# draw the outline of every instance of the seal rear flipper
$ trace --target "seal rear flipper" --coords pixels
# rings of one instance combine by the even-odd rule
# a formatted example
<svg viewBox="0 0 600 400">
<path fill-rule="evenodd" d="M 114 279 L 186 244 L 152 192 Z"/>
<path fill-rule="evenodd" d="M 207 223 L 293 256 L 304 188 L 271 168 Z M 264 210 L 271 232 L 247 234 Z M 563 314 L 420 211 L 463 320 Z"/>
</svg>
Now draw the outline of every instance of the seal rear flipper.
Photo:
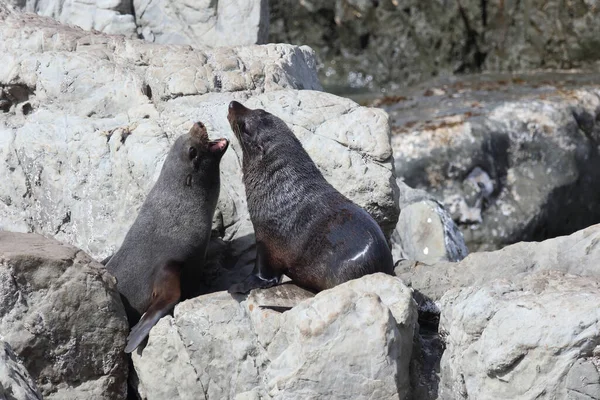
<svg viewBox="0 0 600 400">
<path fill-rule="evenodd" d="M 181 264 L 174 262 L 169 262 L 162 267 L 157 273 L 153 287 L 152 301 L 148 309 L 142 316 L 138 323 L 133 327 L 127 339 L 127 344 L 124 352 L 130 353 L 137 348 L 148 335 L 152 327 L 164 316 L 170 312 L 179 301 L 181 296 L 180 276 L 181 270 Z"/>
</svg>

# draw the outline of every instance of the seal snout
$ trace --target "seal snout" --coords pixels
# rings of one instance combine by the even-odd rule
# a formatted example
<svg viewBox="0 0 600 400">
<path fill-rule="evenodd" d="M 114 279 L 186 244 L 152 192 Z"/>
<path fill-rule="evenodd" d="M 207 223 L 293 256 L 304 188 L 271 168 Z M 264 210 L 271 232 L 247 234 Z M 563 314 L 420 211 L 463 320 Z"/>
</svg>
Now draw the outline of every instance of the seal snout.
<svg viewBox="0 0 600 400">
<path fill-rule="evenodd" d="M 249 109 L 244 106 L 240 103 L 236 101 L 231 101 L 228 108 L 228 119 L 230 123 L 237 122 L 239 118 L 246 114 L 249 110 Z"/>
</svg>

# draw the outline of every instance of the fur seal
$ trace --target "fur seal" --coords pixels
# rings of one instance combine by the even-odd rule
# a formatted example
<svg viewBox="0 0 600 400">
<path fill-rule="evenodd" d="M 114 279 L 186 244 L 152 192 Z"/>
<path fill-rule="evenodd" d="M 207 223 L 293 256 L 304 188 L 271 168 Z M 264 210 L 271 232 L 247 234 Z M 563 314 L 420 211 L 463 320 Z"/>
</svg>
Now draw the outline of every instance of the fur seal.
<svg viewBox="0 0 600 400">
<path fill-rule="evenodd" d="M 379 272 L 393 274 L 393 261 L 389 246 L 380 227 L 368 213 L 343 195 L 327 182 L 293 133 L 282 120 L 261 109 L 250 110 L 234 100 L 229 106 L 228 119 L 232 129 L 241 145 L 243 156 L 243 179 L 245 186 L 250 217 L 256 234 L 256 259 L 253 273 L 244 281 L 230 287 L 229 293 L 246 293 L 254 288 L 265 288 L 279 284 L 283 273 L 299 286 L 315 291 L 320 291 L 368 274 Z"/>
<path fill-rule="evenodd" d="M 177 139 L 170 150 L 164 163 L 159 177 L 145 200 L 135 221 L 128 232 L 121 247 L 107 262 L 106 267 L 117 279 L 117 287 L 125 305 L 130 325 L 135 325 L 130 333 L 125 351 L 130 353 L 142 342 L 159 319 L 168 313 L 181 298 L 189 298 L 195 289 L 194 283 L 205 256 L 211 232 L 211 225 L 220 190 L 220 161 L 229 144 L 227 139 L 209 140 L 206 129 L 202 123 L 196 122 L 188 133 Z"/>
</svg>

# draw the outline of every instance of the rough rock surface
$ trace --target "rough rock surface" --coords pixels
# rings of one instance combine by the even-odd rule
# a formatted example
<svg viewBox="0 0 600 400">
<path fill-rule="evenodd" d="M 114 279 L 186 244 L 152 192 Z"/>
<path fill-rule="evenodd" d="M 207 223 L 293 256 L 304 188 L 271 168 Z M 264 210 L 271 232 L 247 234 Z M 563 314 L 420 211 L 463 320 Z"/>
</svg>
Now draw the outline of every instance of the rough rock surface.
<svg viewBox="0 0 600 400">
<path fill-rule="evenodd" d="M 416 309 L 409 290 L 399 279 L 383 274 L 373 274 L 314 295 L 286 285 L 252 292 L 249 297 L 235 297 L 223 292 L 202 296 L 176 305 L 173 317 L 164 317 L 151 331 L 147 346 L 133 355 L 133 362 L 139 378 L 139 391 L 144 399 L 178 398 L 194 400 L 202 392 L 206 399 L 237 398 L 305 399 L 309 398 L 402 399 L 408 395 L 408 371 L 416 319 Z M 283 309 L 274 305 L 285 298 L 287 306 Z"/>
<path fill-rule="evenodd" d="M 422 190 L 412 189 L 402 181 L 397 180 L 399 191 L 399 207 L 401 211 L 397 225 L 393 232 L 391 239 L 393 257 L 395 261 L 405 259 L 417 261 L 427 264 L 431 264 L 441 261 L 461 261 L 468 253 L 462 234 L 442 204 L 426 192 Z"/>
<path fill-rule="evenodd" d="M 41 395 L 35 383 L 22 363 L 18 358 L 8 343 L 0 340 L 0 399 L 21 400 L 29 400 L 42 399 Z"/>
<path fill-rule="evenodd" d="M 472 253 L 459 263 L 440 262 L 433 265 L 424 265 L 420 263 L 408 262 L 401 263 L 395 270 L 397 276 L 413 288 L 433 300 L 438 300 L 449 290 L 455 288 L 462 288 L 471 286 L 480 287 L 495 279 L 511 279 L 524 273 L 552 270 L 596 279 L 600 279 L 600 225 L 595 225 L 570 235 L 547 240 L 541 243 L 531 242 L 524 242 L 511 245 L 497 251 L 491 252 Z"/>
<path fill-rule="evenodd" d="M 269 13 L 268 0 L 220 1 L 203 0 L 195 2 L 172 0 L 134 0 L 133 3 L 139 32 L 144 39 L 153 42 L 167 44 L 184 44 L 211 47 L 247 45 L 268 43 Z"/>
<path fill-rule="evenodd" d="M 254 238 L 246 207 L 240 164 L 241 150 L 227 122 L 227 104 L 235 99 L 250 107 L 262 107 L 282 118 L 294 131 L 328 180 L 343 193 L 370 212 L 389 236 L 398 219 L 387 114 L 381 110 L 362 107 L 350 100 L 317 91 L 291 89 L 319 89 L 312 52 L 308 48 L 285 45 L 269 45 L 199 51 L 187 47 L 165 46 L 88 32 L 60 25 L 51 20 L 32 15 L 8 13 L 0 27 L 0 51 L 4 56 L 0 74 L 5 112 L 0 113 L 0 175 L 8 178 L 0 180 L 0 229 L 53 235 L 60 240 L 75 245 L 98 259 L 113 253 L 123 239 L 147 193 L 157 177 L 170 144 L 197 120 L 204 121 L 211 137 L 228 137 L 232 144 L 222 160 L 221 196 L 213 227 L 217 235 L 225 240 L 226 252 L 239 271 L 242 265 L 251 268 Z"/>
<path fill-rule="evenodd" d="M 541 240 L 571 233 L 600 221 L 600 158 L 598 144 L 600 140 L 600 91 L 595 75 L 576 73 L 537 73 L 528 75 L 502 76 L 483 75 L 433 82 L 404 92 L 402 96 L 381 99 L 374 103 L 389 111 L 392 127 L 392 144 L 397 175 L 412 187 L 426 190 L 442 201 L 460 227 L 470 251 L 493 250 L 514 242 L 526 240 Z"/>
<path fill-rule="evenodd" d="M 116 281 L 95 261 L 78 249 L 38 235 L 0 232 L 0 340 L 6 341 L 23 360 L 24 365 L 36 381 L 45 399 L 124 399 L 126 395 L 127 362 L 123 351 L 128 328 L 124 309 L 116 289 Z"/>
<path fill-rule="evenodd" d="M 7 0 L 15 9 L 53 18 L 61 23 L 75 25 L 89 31 L 94 30 L 109 34 L 119 34 L 131 38 L 139 36 L 150 42 L 166 44 L 182 44 L 203 47 L 235 46 L 268 43 L 269 13 L 268 0 L 220 1 L 203 0 L 194 2 L 158 0 L 154 1 L 142 0 L 77 0 L 73 1 L 61 0 Z"/>
<path fill-rule="evenodd" d="M 586 66 L 593 67 L 600 58 L 598 42 L 600 28 L 596 22 L 600 14 L 600 8 L 595 1 L 528 0 L 524 1 L 482 0 L 438 1 L 404 0 L 280 0 L 271 2 L 270 41 L 309 45 L 317 52 L 322 62 L 321 78 L 325 87 L 330 88 L 352 86 L 358 88 L 400 87 L 437 76 L 477 71 L 520 71 L 541 68 L 572 68 Z"/>
<path fill-rule="evenodd" d="M 590 279 L 546 271 L 526 275 L 512 281 L 499 280 L 477 287 L 453 290 L 445 295 L 440 302 L 442 310 L 440 328 L 446 347 L 441 363 L 440 399 L 600 399 L 600 282 Z"/>
<path fill-rule="evenodd" d="M 70 24 L 78 26 L 86 30 L 94 30 L 103 32 L 109 34 L 119 34 L 128 37 L 135 37 L 136 33 L 136 21 L 133 13 L 132 2 L 129 0 L 7 0 L 15 9 L 50 17 L 64 24 Z"/>
</svg>

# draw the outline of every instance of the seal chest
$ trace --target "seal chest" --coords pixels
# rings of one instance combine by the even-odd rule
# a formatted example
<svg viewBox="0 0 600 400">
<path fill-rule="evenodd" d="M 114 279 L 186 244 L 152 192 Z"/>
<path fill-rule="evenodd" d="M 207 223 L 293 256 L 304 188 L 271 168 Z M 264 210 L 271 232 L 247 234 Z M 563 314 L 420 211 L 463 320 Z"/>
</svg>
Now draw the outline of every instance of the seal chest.
<svg viewBox="0 0 600 400">
<path fill-rule="evenodd" d="M 261 109 L 250 110 L 234 100 L 229 106 L 228 119 L 232 129 L 241 145 L 243 156 L 243 178 L 246 190 L 249 213 L 255 230 L 257 254 L 254 271 L 246 280 L 231 287 L 230 292 L 245 293 L 254 288 L 265 288 L 278 284 L 283 274 L 288 275 L 297 285 L 316 291 L 327 289 L 349 280 L 376 272 L 393 273 L 393 262 L 389 247 L 379 226 L 369 214 L 340 193 L 327 182 L 293 133 L 282 120 Z"/>
<path fill-rule="evenodd" d="M 219 194 L 220 178 L 219 163 L 229 144 L 227 139 L 209 140 L 206 129 L 202 123 L 196 122 L 188 133 L 179 137 L 169 151 L 158 179 L 145 200 L 136 219 L 127 234 L 120 248 L 105 266 L 117 279 L 117 285 L 127 312 L 130 325 L 135 325 L 130 333 L 125 351 L 130 353 L 142 342 L 159 319 L 168 313 L 180 299 L 190 297 L 197 283 L 192 277 L 198 276 L 210 238 L 211 225 Z"/>
</svg>

